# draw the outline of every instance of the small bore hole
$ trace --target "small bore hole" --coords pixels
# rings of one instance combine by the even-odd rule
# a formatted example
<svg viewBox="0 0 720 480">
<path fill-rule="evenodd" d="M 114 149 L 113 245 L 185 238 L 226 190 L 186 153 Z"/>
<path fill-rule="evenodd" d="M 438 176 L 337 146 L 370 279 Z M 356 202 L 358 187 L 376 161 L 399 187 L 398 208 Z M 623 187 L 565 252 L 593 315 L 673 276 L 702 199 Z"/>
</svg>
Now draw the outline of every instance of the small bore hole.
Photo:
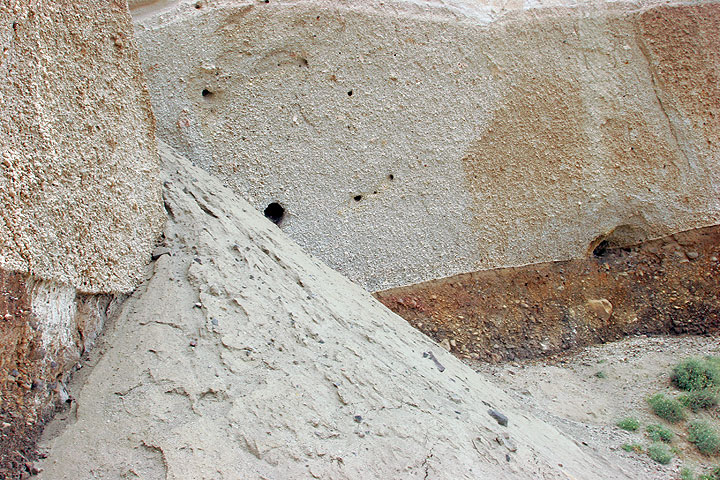
<svg viewBox="0 0 720 480">
<path fill-rule="evenodd" d="M 202 6 L 201 2 L 197 2 L 196 4 L 195 2 L 195 8 L 197 9 L 201 9 L 202 7 Z"/>
<path fill-rule="evenodd" d="M 389 174 L 388 177 L 388 179 L 392 181 L 395 178 L 393 174 Z"/>
<path fill-rule="evenodd" d="M 362 195 L 357 195 L 353 197 L 354 201 L 358 202 L 362 200 Z"/>
<path fill-rule="evenodd" d="M 347 92 L 348 96 L 352 96 L 353 94 L 353 90 L 350 90 Z"/>
<path fill-rule="evenodd" d="M 264 216 L 277 225 L 281 223 L 283 219 L 285 214 L 285 210 L 283 206 L 276 202 L 271 202 L 264 210 Z"/>
<path fill-rule="evenodd" d="M 212 92 L 207 89 L 203 89 L 201 93 L 203 97 L 207 97 L 212 95 Z"/>
</svg>

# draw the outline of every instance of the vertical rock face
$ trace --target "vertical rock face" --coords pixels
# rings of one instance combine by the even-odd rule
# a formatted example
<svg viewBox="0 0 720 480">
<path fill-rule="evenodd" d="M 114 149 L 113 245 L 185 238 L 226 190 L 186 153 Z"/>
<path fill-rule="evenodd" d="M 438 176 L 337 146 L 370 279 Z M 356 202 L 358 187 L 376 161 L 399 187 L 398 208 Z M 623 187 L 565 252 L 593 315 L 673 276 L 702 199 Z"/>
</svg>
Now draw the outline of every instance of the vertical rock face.
<svg viewBox="0 0 720 480">
<path fill-rule="evenodd" d="M 631 243 L 718 222 L 720 218 L 718 170 L 718 4 L 601 3 L 524 8 L 522 2 L 508 2 L 502 10 L 491 3 L 390 1 L 353 3 L 273 0 L 269 3 L 215 1 L 138 2 L 134 11 L 142 59 L 159 122 L 158 134 L 244 195 L 260 210 L 275 201 L 286 207 L 281 227 L 297 241 L 336 268 L 373 290 L 470 271 L 584 257 L 596 239 L 613 231 L 618 243 Z"/>
<path fill-rule="evenodd" d="M 130 291 L 137 281 L 161 226 L 162 219 L 159 184 L 157 178 L 158 160 L 154 135 L 154 122 L 135 48 L 125 1 L 100 2 L 87 0 L 78 2 L 26 1 L 4 2 L 0 9 L 0 38 L 2 53 L 0 95 L 2 107 L 0 146 L 0 268 L 27 273 L 40 278 L 61 282 L 87 292 Z"/>
<path fill-rule="evenodd" d="M 11 443 L 31 434 L 54 401 L 67 398 L 62 384 L 66 373 L 93 341 L 117 294 L 129 292 L 138 282 L 163 223 L 154 120 L 137 55 L 130 19 L 125 1 L 8 1 L 0 4 L 0 240 L 0 419 L 4 425 L 0 439 L 0 476 L 7 474 L 3 469 L 22 462 L 23 445 Z"/>
</svg>

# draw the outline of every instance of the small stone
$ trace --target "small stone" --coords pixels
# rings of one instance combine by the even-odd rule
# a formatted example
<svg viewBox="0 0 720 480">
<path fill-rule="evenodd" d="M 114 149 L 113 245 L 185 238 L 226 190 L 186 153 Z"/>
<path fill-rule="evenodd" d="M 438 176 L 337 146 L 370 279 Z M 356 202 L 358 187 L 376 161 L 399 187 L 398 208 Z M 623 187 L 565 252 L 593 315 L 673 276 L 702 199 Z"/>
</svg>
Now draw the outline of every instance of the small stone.
<svg viewBox="0 0 720 480">
<path fill-rule="evenodd" d="M 451 347 L 455 348 L 457 345 L 457 344 L 455 339 L 451 339 L 450 342 L 449 341 Z"/>
<path fill-rule="evenodd" d="M 201 302 L 198 302 L 194 304 L 194 307 L 197 308 L 202 308 L 202 306 L 203 306 Z"/>
<path fill-rule="evenodd" d="M 4 315 L 4 319 L 7 321 L 12 320 L 13 316 L 12 314 L 8 313 Z"/>
<path fill-rule="evenodd" d="M 19 371 L 16 369 L 14 369 L 9 372 L 10 377 L 11 376 L 14 377 L 18 377 L 19 375 Z"/>
<path fill-rule="evenodd" d="M 212 324 L 216 326 L 219 324 L 219 323 L 217 319 L 213 318 L 211 321 Z"/>
<path fill-rule="evenodd" d="M 153 251 L 151 255 L 152 260 L 154 261 L 161 257 L 163 255 L 171 255 L 171 251 L 168 247 L 162 246 L 157 246 Z"/>
<path fill-rule="evenodd" d="M 189 344 L 192 347 L 196 347 L 197 345 L 197 341 L 195 340 L 191 340 Z"/>
<path fill-rule="evenodd" d="M 32 390 L 38 390 L 43 388 L 44 386 L 44 382 L 41 380 L 37 379 L 33 381 L 31 387 Z"/>
<path fill-rule="evenodd" d="M 355 415 L 353 418 L 356 423 L 361 423 L 363 419 L 362 416 L 358 415 Z"/>
<path fill-rule="evenodd" d="M 505 415 L 494 409 L 488 409 L 488 414 L 496 420 L 499 425 L 503 426 L 507 426 L 508 424 L 508 419 Z"/>
<path fill-rule="evenodd" d="M 608 320 L 611 316 L 613 311 L 613 307 L 611 302 L 604 298 L 602 299 L 588 300 L 586 304 L 588 309 L 595 314 L 604 321 Z"/>
<path fill-rule="evenodd" d="M 441 347 L 448 351 L 452 350 L 451 349 L 450 341 L 446 338 L 439 343 Z"/>
<path fill-rule="evenodd" d="M 694 251 L 688 251 L 690 252 L 686 252 L 686 256 L 690 259 L 693 260 L 698 258 L 699 257 L 699 253 Z"/>
</svg>

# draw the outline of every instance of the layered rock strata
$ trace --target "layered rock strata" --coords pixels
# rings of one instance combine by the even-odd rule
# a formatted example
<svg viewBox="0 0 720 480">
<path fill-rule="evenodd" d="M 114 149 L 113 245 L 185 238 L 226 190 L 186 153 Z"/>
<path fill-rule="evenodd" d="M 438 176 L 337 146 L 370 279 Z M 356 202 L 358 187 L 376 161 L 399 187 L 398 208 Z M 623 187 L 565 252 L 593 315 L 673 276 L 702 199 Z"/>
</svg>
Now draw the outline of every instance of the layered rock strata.
<svg viewBox="0 0 720 480">
<path fill-rule="evenodd" d="M 133 30 L 126 2 L 85 0 L 69 2 L 39 1 L 5 1 L 0 6 L 0 151 L 0 422 L 0 476 L 8 476 L 7 468 L 16 470 L 32 459 L 23 442 L 31 439 L 56 402 L 67 399 L 63 384 L 83 352 L 91 345 L 113 305 L 141 279 L 164 220 L 159 184 L 155 124 L 133 36 Z"/>
<path fill-rule="evenodd" d="M 720 272 L 720 227 L 707 228 L 678 233 L 672 236 L 624 248 L 613 248 L 607 240 L 600 242 L 590 258 L 470 273 L 375 293 L 381 302 L 462 358 L 486 361 L 516 360 L 534 358 L 570 351 L 588 345 L 607 342 L 629 335 L 652 334 L 717 334 L 720 329 L 720 300 L 717 295 Z"/>
</svg>

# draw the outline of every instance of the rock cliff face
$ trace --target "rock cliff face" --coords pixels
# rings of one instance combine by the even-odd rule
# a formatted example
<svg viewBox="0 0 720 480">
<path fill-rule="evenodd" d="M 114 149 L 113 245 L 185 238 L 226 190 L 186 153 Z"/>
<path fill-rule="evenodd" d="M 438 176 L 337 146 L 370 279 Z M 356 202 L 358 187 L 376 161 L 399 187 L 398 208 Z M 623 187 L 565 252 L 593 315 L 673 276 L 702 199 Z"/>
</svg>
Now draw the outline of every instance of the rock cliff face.
<svg viewBox="0 0 720 480">
<path fill-rule="evenodd" d="M 232 191 L 200 169 L 164 149 L 163 161 L 167 168 L 165 198 L 169 219 L 165 234 L 169 253 L 156 261 L 152 278 L 123 304 L 122 312 L 108 332 L 105 352 L 76 390 L 77 408 L 54 439 L 45 444 L 49 453 L 41 478 L 240 479 L 273 478 L 372 479 L 390 478 L 507 479 L 634 478 L 617 463 L 591 447 L 583 447 L 518 407 L 515 402 L 376 301 L 368 293 L 311 257 Z M 503 426 L 488 412 L 497 410 L 510 421 Z"/>
<path fill-rule="evenodd" d="M 22 441 L 11 443 L 31 434 L 55 401 L 67 398 L 63 385 L 68 371 L 94 340 L 115 303 L 115 295 L 130 292 L 140 279 L 163 223 L 154 119 L 136 49 L 127 5 L 121 1 L 93 1 L 54 2 L 4 1 L 0 6 L 0 113 L 0 362 L 0 419 L 3 424 L 0 440 L 0 477 L 5 475 L 3 468 L 14 462 L 22 464 Z"/>
<path fill-rule="evenodd" d="M 626 244 L 715 223 L 720 219 L 718 164 L 720 32 L 720 5 L 714 2 L 695 4 L 641 2 L 583 3 L 568 6 L 552 3 L 413 2 L 409 1 L 361 2 L 292 1 L 248 2 L 204 1 L 138 2 L 133 10 L 143 66 L 147 75 L 161 137 L 239 192 L 260 210 L 275 202 L 285 207 L 280 227 L 306 248 L 371 291 L 469 271 L 583 257 L 610 233 L 615 244 Z"/>
</svg>

